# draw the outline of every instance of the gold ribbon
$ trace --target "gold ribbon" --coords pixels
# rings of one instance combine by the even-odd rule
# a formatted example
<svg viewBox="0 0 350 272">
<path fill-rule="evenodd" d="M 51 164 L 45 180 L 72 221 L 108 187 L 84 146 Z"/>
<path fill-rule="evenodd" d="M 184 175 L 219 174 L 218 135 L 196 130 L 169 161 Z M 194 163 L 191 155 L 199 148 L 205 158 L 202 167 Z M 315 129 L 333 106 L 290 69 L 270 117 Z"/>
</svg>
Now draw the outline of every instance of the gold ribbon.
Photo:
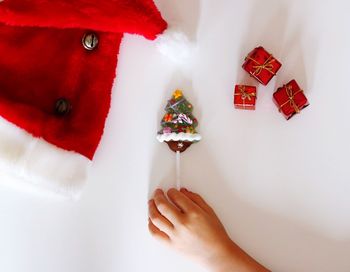
<svg viewBox="0 0 350 272">
<path fill-rule="evenodd" d="M 287 97 L 288 95 L 288 100 L 281 105 L 279 107 L 279 111 L 281 111 L 283 107 L 287 105 L 289 103 L 290 106 L 293 107 L 296 113 L 300 113 L 300 109 L 296 103 L 294 99 L 297 94 L 303 92 L 301 89 L 294 93 L 293 92 L 292 86 L 288 85 L 284 85 L 284 87 L 286 91 Z"/>
<path fill-rule="evenodd" d="M 275 75 L 277 74 L 273 71 L 274 65 L 273 67 L 273 63 L 275 60 L 271 54 L 268 59 L 262 64 L 261 64 L 254 59 L 249 56 L 246 58 L 252 61 L 258 65 L 256 65 L 252 66 L 254 67 L 252 68 L 256 70 L 253 73 L 254 76 L 258 76 L 264 69 L 270 72 L 271 74 Z"/>
<path fill-rule="evenodd" d="M 245 86 L 238 86 L 239 90 L 239 93 L 236 93 L 233 95 L 237 96 L 241 96 L 241 97 L 243 101 L 243 108 L 246 108 L 246 104 L 245 101 L 247 98 L 250 102 L 252 99 L 252 97 L 256 97 L 256 93 L 254 92 L 252 93 L 248 93 L 246 90 Z"/>
</svg>

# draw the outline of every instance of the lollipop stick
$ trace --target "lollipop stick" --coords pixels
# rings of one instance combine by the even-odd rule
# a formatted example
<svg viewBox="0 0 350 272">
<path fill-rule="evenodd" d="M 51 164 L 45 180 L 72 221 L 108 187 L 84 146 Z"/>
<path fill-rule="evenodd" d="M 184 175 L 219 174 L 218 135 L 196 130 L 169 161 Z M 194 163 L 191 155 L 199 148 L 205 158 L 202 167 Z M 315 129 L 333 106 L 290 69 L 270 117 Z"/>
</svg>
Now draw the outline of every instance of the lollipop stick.
<svg viewBox="0 0 350 272">
<path fill-rule="evenodd" d="M 180 170 L 181 172 L 180 165 L 180 153 L 181 155 L 180 151 L 177 151 L 176 154 L 176 187 L 179 191 L 181 187 L 180 173 L 181 175 Z"/>
</svg>

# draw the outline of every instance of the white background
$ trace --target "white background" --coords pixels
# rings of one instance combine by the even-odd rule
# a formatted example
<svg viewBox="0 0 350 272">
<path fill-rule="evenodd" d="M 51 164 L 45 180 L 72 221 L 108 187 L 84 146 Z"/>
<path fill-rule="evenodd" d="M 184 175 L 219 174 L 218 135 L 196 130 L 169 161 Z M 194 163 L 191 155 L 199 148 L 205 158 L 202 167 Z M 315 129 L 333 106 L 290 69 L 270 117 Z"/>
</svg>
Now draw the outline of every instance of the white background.
<svg viewBox="0 0 350 272">
<path fill-rule="evenodd" d="M 174 157 L 165 144 L 158 143 L 155 138 L 164 107 L 174 88 L 183 88 L 186 96 L 195 106 L 194 114 L 200 120 L 199 130 L 204 140 L 193 146 L 182 156 L 183 170 L 183 185 L 202 194 L 219 214 L 233 239 L 249 253 L 274 271 L 283 272 L 350 272 L 350 171 L 349 167 L 350 111 L 349 67 L 350 61 L 350 3 L 345 0 L 320 1 L 314 0 L 208 0 L 201 2 L 193 0 L 158 0 L 157 4 L 165 18 L 185 31 L 198 45 L 192 65 L 176 66 L 158 52 L 154 43 L 138 36 L 126 35 L 121 47 L 116 84 L 113 91 L 113 101 L 104 136 L 96 156 L 89 181 L 79 202 L 67 202 L 48 199 L 0 188 L 0 272 L 129 272 L 150 271 L 154 272 L 205 271 L 199 267 L 153 241 L 147 231 L 147 198 L 158 185 L 166 189 L 174 184 Z M 235 83 L 255 83 L 241 68 L 244 56 L 257 45 L 263 45 L 283 63 L 283 67 L 268 87 L 258 87 L 257 111 L 253 112 L 235 110 L 232 105 L 232 92 Z M 300 114 L 287 122 L 271 101 L 273 90 L 294 78 L 301 86 L 312 104 Z"/>
</svg>

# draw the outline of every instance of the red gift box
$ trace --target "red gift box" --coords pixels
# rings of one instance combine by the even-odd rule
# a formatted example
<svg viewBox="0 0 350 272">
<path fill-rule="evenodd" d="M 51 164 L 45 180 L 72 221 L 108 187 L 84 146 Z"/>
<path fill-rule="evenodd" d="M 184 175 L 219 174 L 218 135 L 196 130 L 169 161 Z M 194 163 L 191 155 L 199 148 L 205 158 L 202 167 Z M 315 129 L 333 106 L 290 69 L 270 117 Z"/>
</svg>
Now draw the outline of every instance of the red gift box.
<svg viewBox="0 0 350 272">
<path fill-rule="evenodd" d="M 248 54 L 242 67 L 253 77 L 259 81 L 262 85 L 267 85 L 270 81 L 277 73 L 280 68 L 281 68 L 282 64 L 269 53 L 261 46 L 256 48 Z"/>
<path fill-rule="evenodd" d="M 274 102 L 278 106 L 279 110 L 285 117 L 288 120 L 296 114 L 301 112 L 300 111 L 309 105 L 309 103 L 306 97 L 295 80 L 292 80 L 287 84 L 282 87 L 278 88 L 276 92 L 273 94 Z"/>
<path fill-rule="evenodd" d="M 234 104 L 235 108 L 239 109 L 254 110 L 255 110 L 256 98 L 257 100 L 256 88 L 255 86 L 237 85 L 235 86 L 234 97 Z"/>
</svg>

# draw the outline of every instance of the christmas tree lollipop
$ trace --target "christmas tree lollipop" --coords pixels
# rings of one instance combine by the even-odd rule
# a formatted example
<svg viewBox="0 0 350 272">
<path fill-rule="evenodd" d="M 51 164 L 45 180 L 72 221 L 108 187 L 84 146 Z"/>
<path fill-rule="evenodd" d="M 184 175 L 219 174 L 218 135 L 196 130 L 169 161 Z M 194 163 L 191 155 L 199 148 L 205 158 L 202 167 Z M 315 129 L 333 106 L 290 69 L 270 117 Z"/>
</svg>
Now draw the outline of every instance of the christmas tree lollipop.
<svg viewBox="0 0 350 272">
<path fill-rule="evenodd" d="M 198 125 L 197 119 L 192 115 L 193 107 L 191 103 L 189 103 L 183 95 L 182 91 L 176 90 L 173 94 L 171 99 L 169 100 L 165 109 L 166 113 L 163 118 L 161 122 L 161 129 L 158 133 L 157 138 L 160 142 L 166 142 L 169 146 L 169 148 L 175 152 L 182 152 L 186 150 L 191 144 L 197 142 L 201 140 L 201 136 L 195 130 Z"/>
<path fill-rule="evenodd" d="M 166 113 L 163 118 L 161 122 L 161 129 L 158 133 L 157 138 L 160 142 L 166 142 L 172 151 L 176 152 L 176 163 L 177 183 L 177 187 L 180 188 L 180 153 L 183 152 L 194 143 L 201 141 L 201 137 L 196 131 L 196 127 L 198 126 L 198 122 L 196 118 L 192 115 L 193 107 L 191 103 L 189 103 L 183 95 L 182 91 L 176 90 L 173 94 L 171 99 L 169 100 L 165 109 Z"/>
</svg>

